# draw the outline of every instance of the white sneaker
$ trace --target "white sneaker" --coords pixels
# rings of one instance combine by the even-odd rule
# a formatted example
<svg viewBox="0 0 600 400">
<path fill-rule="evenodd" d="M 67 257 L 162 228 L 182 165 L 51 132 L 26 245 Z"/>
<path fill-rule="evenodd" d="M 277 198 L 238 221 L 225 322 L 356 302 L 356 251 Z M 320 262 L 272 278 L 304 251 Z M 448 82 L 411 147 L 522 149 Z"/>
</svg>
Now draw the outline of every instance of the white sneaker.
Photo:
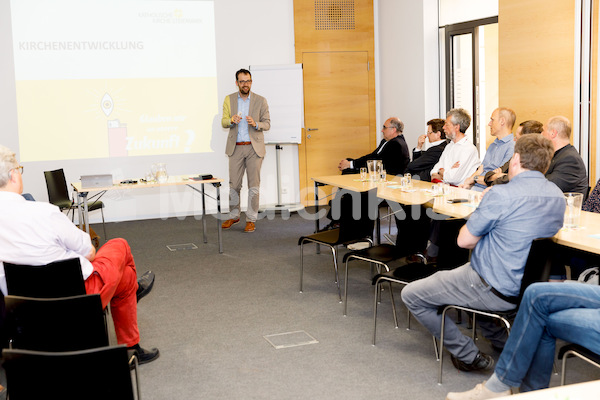
<svg viewBox="0 0 600 400">
<path fill-rule="evenodd" d="M 482 400 L 502 397 L 511 395 L 512 394 L 510 389 L 499 393 L 493 392 L 485 387 L 485 382 L 476 385 L 474 389 L 464 392 L 451 392 L 447 394 L 446 400 Z"/>
</svg>

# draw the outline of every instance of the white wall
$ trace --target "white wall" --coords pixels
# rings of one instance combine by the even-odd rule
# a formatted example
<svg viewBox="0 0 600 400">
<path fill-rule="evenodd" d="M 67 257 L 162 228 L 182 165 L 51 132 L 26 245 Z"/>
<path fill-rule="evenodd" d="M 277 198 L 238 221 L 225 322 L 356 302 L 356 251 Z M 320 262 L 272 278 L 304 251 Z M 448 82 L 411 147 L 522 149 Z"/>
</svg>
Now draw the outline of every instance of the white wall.
<svg viewBox="0 0 600 400">
<path fill-rule="evenodd" d="M 251 6 L 244 0 L 215 0 L 219 112 L 212 125 L 212 153 L 87 160 L 50 161 L 25 163 L 24 184 L 26 192 L 32 193 L 37 200 L 48 201 L 43 171 L 60 168 L 64 168 L 68 182 L 77 181 L 82 174 L 112 173 L 115 179 L 133 178 L 138 180 L 155 162 L 165 162 L 170 175 L 208 173 L 227 179 L 221 192 L 223 203 L 227 205 L 228 187 L 228 162 L 224 152 L 227 131 L 220 126 L 221 103 L 226 95 L 235 91 L 235 70 L 253 65 L 294 64 L 293 0 L 253 0 Z M 147 189 L 110 191 L 101 199 L 106 202 L 105 215 L 108 221 L 116 221 L 197 214 L 201 208 L 200 198 L 186 187 L 159 190 Z M 0 130 L 0 143 L 18 152 L 18 143 L 10 139 L 17 130 L 17 118 L 11 47 L 10 9 L 8 0 L 0 0 L 0 119 L 2 123 Z M 285 202 L 293 202 L 299 199 L 298 164 L 297 146 L 286 145 L 281 153 L 281 166 L 283 187 L 287 188 L 288 194 L 281 199 Z M 267 150 L 261 176 L 261 204 L 277 203 L 275 156 L 274 146 L 270 145 Z M 75 138 L 64 146 L 86 146 Z M 216 203 L 210 200 L 207 205 L 210 212 L 216 212 Z M 91 213 L 92 222 L 100 221 L 99 213 Z"/>
<path fill-rule="evenodd" d="M 439 14 L 440 16 L 440 26 L 443 26 L 468 21 L 498 16 L 498 0 L 439 0 L 440 6 Z"/>
<path fill-rule="evenodd" d="M 426 122 L 430 119 L 439 117 L 439 104 L 438 17 L 437 0 L 409 1 L 385 0 L 375 0 L 377 13 L 376 27 L 378 36 L 378 81 L 379 127 L 389 116 L 397 116 L 405 123 L 404 134 L 410 149 L 415 147 L 418 136 L 426 132 Z"/>
</svg>

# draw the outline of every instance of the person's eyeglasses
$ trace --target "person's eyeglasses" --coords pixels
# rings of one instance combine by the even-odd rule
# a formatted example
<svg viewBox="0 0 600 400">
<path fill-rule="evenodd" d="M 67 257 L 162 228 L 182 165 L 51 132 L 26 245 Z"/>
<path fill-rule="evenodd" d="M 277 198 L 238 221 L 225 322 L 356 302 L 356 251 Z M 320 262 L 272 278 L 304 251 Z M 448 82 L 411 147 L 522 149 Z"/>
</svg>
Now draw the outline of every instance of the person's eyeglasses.
<svg viewBox="0 0 600 400">
<path fill-rule="evenodd" d="M 9 171 L 9 179 L 10 177 L 10 172 L 13 170 L 17 170 L 21 173 L 19 174 L 23 174 L 24 168 L 23 166 L 20 166 L 13 168 L 10 170 Z"/>
<path fill-rule="evenodd" d="M 243 85 L 244 84 L 252 83 L 252 80 L 242 80 L 238 81 L 238 82 Z"/>
<path fill-rule="evenodd" d="M 385 130 L 386 129 L 391 129 L 395 127 L 391 126 L 387 126 L 383 125 L 383 129 Z"/>
</svg>

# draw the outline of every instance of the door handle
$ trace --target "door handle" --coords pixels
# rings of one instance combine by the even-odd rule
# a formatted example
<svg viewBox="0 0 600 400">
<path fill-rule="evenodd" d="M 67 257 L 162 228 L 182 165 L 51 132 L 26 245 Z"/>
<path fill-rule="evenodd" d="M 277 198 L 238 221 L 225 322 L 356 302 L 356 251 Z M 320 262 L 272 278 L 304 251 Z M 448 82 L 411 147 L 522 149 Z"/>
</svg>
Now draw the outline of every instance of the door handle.
<svg viewBox="0 0 600 400">
<path fill-rule="evenodd" d="M 307 131 L 316 131 L 319 129 L 317 128 L 307 128 Z"/>
</svg>

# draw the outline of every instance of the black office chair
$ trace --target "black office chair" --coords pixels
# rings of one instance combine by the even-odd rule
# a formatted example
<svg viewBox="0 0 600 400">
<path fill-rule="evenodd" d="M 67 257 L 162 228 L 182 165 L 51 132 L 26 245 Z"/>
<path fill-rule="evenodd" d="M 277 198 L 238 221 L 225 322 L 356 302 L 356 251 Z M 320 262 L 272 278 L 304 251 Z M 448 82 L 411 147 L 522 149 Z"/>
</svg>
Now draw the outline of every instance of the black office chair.
<svg viewBox="0 0 600 400">
<path fill-rule="evenodd" d="M 4 360 L 3 364 L 6 371 L 8 394 L 11 400 L 24 400 L 48 398 L 59 398 L 63 400 L 77 400 L 81 399 L 92 400 L 133 400 L 135 397 L 129 362 L 133 361 L 137 399 L 141 399 L 138 371 L 134 356 L 131 361 L 125 345 L 119 345 L 69 352 L 45 352 L 15 349 L 4 349 L 2 353 Z"/>
<path fill-rule="evenodd" d="M 574 356 L 579 358 L 600 369 L 600 354 L 597 354 L 582 346 L 573 343 L 562 346 L 559 350 L 558 359 L 562 361 L 561 386 L 565 385 L 567 363 L 567 359 Z"/>
<path fill-rule="evenodd" d="M 303 263 L 304 259 L 303 250 L 304 244 L 308 242 L 326 246 L 330 248 L 332 252 L 335 276 L 335 281 L 337 285 L 339 301 L 341 302 L 341 294 L 339 282 L 338 263 L 338 254 L 337 247 L 341 245 L 346 245 L 362 241 L 368 241 L 373 245 L 372 236 L 373 238 L 374 221 L 377 217 L 378 207 L 377 209 L 376 188 L 365 193 L 350 192 L 342 189 L 336 196 L 340 196 L 340 203 L 341 214 L 339 220 L 339 228 L 318 232 L 313 234 L 300 237 L 297 244 L 300 245 L 301 260 L 300 281 L 300 291 L 302 294 L 303 288 Z M 359 207 L 352 208 L 359 203 Z"/>
<path fill-rule="evenodd" d="M 12 295 L 39 298 L 51 298 L 75 296 L 86 294 L 85 285 L 82 274 L 80 261 L 78 257 L 38 266 L 22 265 L 5 262 L 4 265 L 8 294 Z"/>
<path fill-rule="evenodd" d="M 362 260 L 376 265 L 378 274 L 383 266 L 386 271 L 390 270 L 389 264 L 394 261 L 424 249 L 427 244 L 429 229 L 429 219 L 423 206 L 412 206 L 418 208 L 418 218 L 413 218 L 411 207 L 403 206 L 391 203 L 392 208 L 399 211 L 394 215 L 398 229 L 395 245 L 385 243 L 364 249 L 350 252 L 345 254 L 342 261 L 345 265 L 345 278 L 344 315 L 347 315 L 348 270 L 348 265 L 351 260 Z"/>
<path fill-rule="evenodd" d="M 448 219 L 441 222 L 440 228 L 438 260 L 436 264 L 431 264 L 413 263 L 399 267 L 391 271 L 379 274 L 374 277 L 372 282 L 375 286 L 374 315 L 374 323 L 372 345 L 376 344 L 377 311 L 380 289 L 381 285 L 388 282 L 391 300 L 395 327 L 398 328 L 398 321 L 394 298 L 393 294 L 392 283 L 406 285 L 417 280 L 425 278 L 441 270 L 447 270 L 455 268 L 464 264 L 468 261 L 469 253 L 464 249 L 459 248 L 457 244 L 457 239 L 460 228 L 464 225 L 465 221 L 461 219 Z M 408 328 L 410 330 L 410 311 L 407 316 Z M 436 352 L 436 358 L 438 358 L 437 349 L 434 339 L 434 348 Z M 413 237 L 413 244 L 421 245 L 415 242 Z"/>
<path fill-rule="evenodd" d="M 68 210 L 67 215 L 72 211 L 72 220 L 74 220 L 75 211 L 78 207 L 78 204 L 70 198 L 66 181 L 63 169 L 57 169 L 59 170 L 48 171 L 44 171 L 48 194 L 49 202 L 59 207 L 61 211 Z M 95 200 L 95 201 L 88 203 L 88 211 L 94 211 L 100 209 L 101 211 L 104 236 L 105 242 L 107 239 L 104 216 L 103 212 L 104 204 L 101 200 Z"/>
<path fill-rule="evenodd" d="M 519 305 L 526 288 L 531 284 L 535 282 L 547 282 L 550 276 L 552 256 L 555 250 L 555 245 L 551 238 L 539 239 L 533 241 L 531 247 L 526 263 L 518 297 L 518 303 Z M 439 372 L 438 383 L 442 384 L 443 353 L 445 321 L 445 317 L 448 310 L 452 309 L 461 310 L 473 314 L 473 322 L 472 333 L 474 339 L 476 330 L 476 315 L 480 315 L 489 318 L 496 319 L 503 323 L 508 333 L 510 334 L 511 325 L 511 321 L 516 315 L 518 308 L 505 312 L 497 312 L 482 310 L 456 305 L 448 305 L 443 308 L 442 313 L 439 347 Z"/>
<path fill-rule="evenodd" d="M 107 323 L 99 294 L 94 294 L 50 299 L 44 299 L 9 295 L 5 296 L 6 316 L 5 326 L 10 347 L 29 350 L 59 352 L 81 350 L 109 345 Z"/>
</svg>

